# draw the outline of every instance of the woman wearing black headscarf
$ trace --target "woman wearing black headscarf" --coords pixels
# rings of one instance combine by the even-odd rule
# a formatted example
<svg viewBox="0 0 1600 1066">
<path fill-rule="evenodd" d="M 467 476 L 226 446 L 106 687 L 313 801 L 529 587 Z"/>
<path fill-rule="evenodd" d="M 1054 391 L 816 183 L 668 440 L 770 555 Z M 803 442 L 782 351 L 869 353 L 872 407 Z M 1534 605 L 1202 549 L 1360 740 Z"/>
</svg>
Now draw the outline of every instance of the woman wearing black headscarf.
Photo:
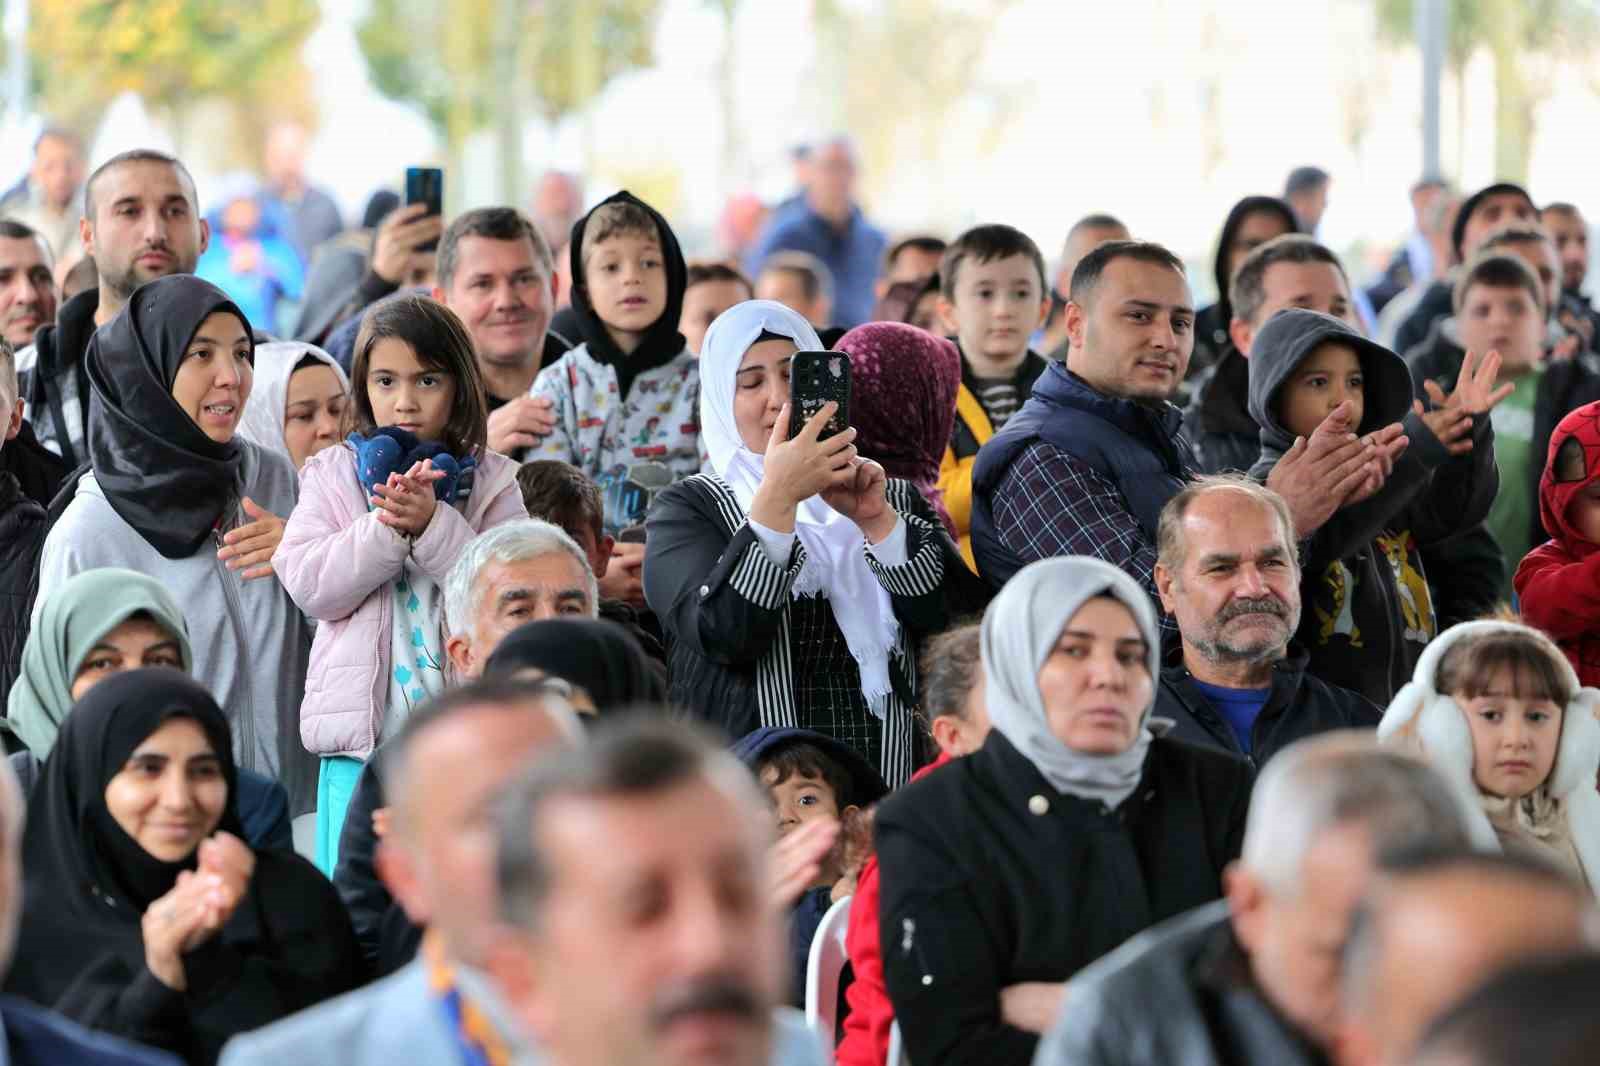
<svg viewBox="0 0 1600 1066">
<path fill-rule="evenodd" d="M 157 579 L 183 608 L 193 639 L 193 674 L 228 712 L 239 765 L 281 781 L 289 795 L 292 816 L 311 810 L 315 792 L 315 762 L 300 743 L 298 720 L 310 642 L 310 627 L 271 571 L 270 560 L 297 495 L 296 474 L 286 459 L 235 435 L 253 384 L 253 341 L 244 317 L 220 289 L 191 275 L 172 275 L 138 288 L 123 311 L 94 335 L 85 360 L 91 392 L 87 444 L 92 466 L 76 482 L 76 494 L 44 542 L 35 615 L 57 587 L 78 572 L 101 567 L 131 568 Z"/>
<path fill-rule="evenodd" d="M 1254 248 L 1278 236 L 1299 231 L 1298 221 L 1291 207 L 1283 199 L 1267 196 L 1248 196 L 1238 201 L 1229 212 L 1219 238 L 1213 266 L 1218 300 L 1198 313 L 1194 328 L 1195 341 L 1187 376 L 1189 382 L 1217 363 L 1227 348 L 1232 311 L 1229 294 L 1233 273 Z"/>
<path fill-rule="evenodd" d="M 532 670 L 541 678 L 553 678 L 573 686 L 569 701 L 579 713 L 597 715 L 641 705 L 662 705 L 667 699 L 666 682 L 659 665 L 648 657 L 636 639 L 625 629 L 614 622 L 577 618 L 557 618 L 526 623 L 507 635 L 486 662 L 485 677 L 510 677 L 533 680 Z"/>
<path fill-rule="evenodd" d="M 42 1004 L 92 1027 L 176 1052 L 193 1064 L 213 1064 L 230 1036 L 266 1024 L 355 986 L 359 959 L 348 919 L 332 887 L 304 860 L 288 852 L 252 851 L 243 844 L 235 806 L 236 774 L 228 723 L 205 689 L 176 671 L 156 668 L 122 673 L 93 687 L 66 718 L 32 793 L 23 844 L 24 900 L 18 945 L 5 990 Z"/>
</svg>

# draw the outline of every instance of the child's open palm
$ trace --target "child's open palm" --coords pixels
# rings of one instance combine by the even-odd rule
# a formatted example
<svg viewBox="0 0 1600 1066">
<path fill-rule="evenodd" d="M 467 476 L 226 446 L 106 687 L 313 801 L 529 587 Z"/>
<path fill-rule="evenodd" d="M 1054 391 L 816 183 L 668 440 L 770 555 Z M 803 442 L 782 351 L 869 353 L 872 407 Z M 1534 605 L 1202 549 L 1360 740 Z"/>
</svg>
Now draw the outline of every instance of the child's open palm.
<svg viewBox="0 0 1600 1066">
<path fill-rule="evenodd" d="M 1455 387 L 1448 396 L 1436 382 L 1427 379 L 1423 386 L 1434 409 L 1424 412 L 1420 400 L 1414 401 L 1413 410 L 1453 456 L 1472 452 L 1473 445 L 1471 437 L 1475 416 L 1488 412 L 1514 390 L 1514 384 L 1496 385 L 1502 359 L 1497 351 L 1491 351 L 1480 360 L 1470 350 L 1466 355 Z"/>
</svg>

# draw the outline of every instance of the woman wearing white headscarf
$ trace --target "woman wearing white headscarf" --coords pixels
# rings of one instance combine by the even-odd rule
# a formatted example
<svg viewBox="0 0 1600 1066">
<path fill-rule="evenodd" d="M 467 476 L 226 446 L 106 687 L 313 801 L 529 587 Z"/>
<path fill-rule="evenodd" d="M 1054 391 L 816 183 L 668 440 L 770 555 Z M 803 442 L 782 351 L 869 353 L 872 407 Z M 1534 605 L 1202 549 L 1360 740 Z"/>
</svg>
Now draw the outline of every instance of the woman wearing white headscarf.
<svg viewBox="0 0 1600 1066">
<path fill-rule="evenodd" d="M 712 324 L 702 345 L 700 407 L 706 469 L 661 493 L 650 512 L 644 573 L 645 597 L 671 639 L 672 702 L 695 710 L 737 738 L 764 726 L 798 726 L 827 734 L 859 751 L 893 785 L 909 779 L 915 760 L 916 647 L 920 638 L 943 629 L 952 617 L 944 580 L 960 556 L 931 507 L 908 482 L 886 479 L 881 467 L 856 455 L 853 430 L 818 439 L 831 407 L 823 409 L 794 440 L 786 440 L 789 361 L 797 350 L 819 350 L 822 344 L 805 319 L 776 302 L 748 301 L 729 309 Z"/>
<path fill-rule="evenodd" d="M 1081 969 L 1156 922 L 1221 897 L 1221 871 L 1239 854 L 1250 790 L 1249 768 L 1234 757 L 1161 737 L 1166 721 L 1151 719 L 1159 667 L 1159 630 L 1148 594 L 1118 568 L 1085 556 L 1042 560 L 1022 569 L 1005 585 L 984 618 L 981 642 L 986 704 L 993 728 L 982 748 L 919 779 L 884 801 L 875 817 L 884 976 L 911 1062 L 1026 1066 L 1060 1004 L 1061 984 Z"/>
<path fill-rule="evenodd" d="M 350 390 L 348 377 L 333 357 L 312 343 L 289 341 L 258 344 L 255 350 L 254 383 L 239 424 L 238 434 L 258 445 L 288 457 L 297 471 L 309 456 L 341 441 L 342 418 Z"/>
</svg>

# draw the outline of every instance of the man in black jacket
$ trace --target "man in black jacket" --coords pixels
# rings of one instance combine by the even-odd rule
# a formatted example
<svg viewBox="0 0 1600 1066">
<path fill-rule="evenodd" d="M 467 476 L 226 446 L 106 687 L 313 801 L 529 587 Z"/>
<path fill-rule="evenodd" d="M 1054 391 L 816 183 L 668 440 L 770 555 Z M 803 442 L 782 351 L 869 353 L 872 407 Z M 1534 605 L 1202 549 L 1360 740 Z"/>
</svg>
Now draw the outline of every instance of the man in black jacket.
<svg viewBox="0 0 1600 1066">
<path fill-rule="evenodd" d="M 1183 663 L 1163 669 L 1155 713 L 1176 721 L 1176 738 L 1242 755 L 1258 766 L 1295 739 L 1335 729 L 1377 727 L 1382 711 L 1359 694 L 1323 682 L 1307 673 L 1308 653 L 1290 643 L 1301 616 L 1300 575 L 1288 506 L 1278 494 L 1242 476 L 1220 475 L 1198 479 L 1167 504 L 1161 516 L 1155 577 L 1163 608 L 1177 620 L 1181 636 Z"/>
<path fill-rule="evenodd" d="M 6 461 L 14 457 L 14 441 L 23 424 L 17 398 L 18 384 L 10 345 L 0 338 L 0 694 L 8 693 L 19 672 L 22 652 L 30 629 L 30 614 L 37 590 L 39 560 L 46 531 L 46 513 L 40 501 L 30 498 L 17 478 L 9 471 Z"/>
<path fill-rule="evenodd" d="M 1380 852 L 1422 844 L 1465 847 L 1469 838 L 1459 802 L 1444 779 L 1411 757 L 1377 748 L 1374 739 L 1346 733 L 1305 740 L 1283 753 L 1261 774 L 1253 794 L 1241 859 L 1226 874 L 1226 900 L 1184 914 L 1142 935 L 1082 972 L 1067 985 L 1064 1008 L 1039 1048 L 1034 1066 L 1318 1066 L 1326 1062 L 1341 1028 L 1339 951 Z"/>
<path fill-rule="evenodd" d="M 40 327 L 32 349 L 18 352 L 18 368 L 27 378 L 22 387 L 30 418 L 41 442 L 75 468 L 88 457 L 82 448 L 90 401 L 83 355 L 97 327 L 117 316 L 135 289 L 158 276 L 192 272 L 209 241 L 209 226 L 199 212 L 194 181 L 181 161 L 146 148 L 115 155 L 92 174 L 85 185 L 84 216 L 79 225 L 85 249 L 98 267 L 98 290 L 79 294 L 59 307 L 55 322 Z"/>
</svg>

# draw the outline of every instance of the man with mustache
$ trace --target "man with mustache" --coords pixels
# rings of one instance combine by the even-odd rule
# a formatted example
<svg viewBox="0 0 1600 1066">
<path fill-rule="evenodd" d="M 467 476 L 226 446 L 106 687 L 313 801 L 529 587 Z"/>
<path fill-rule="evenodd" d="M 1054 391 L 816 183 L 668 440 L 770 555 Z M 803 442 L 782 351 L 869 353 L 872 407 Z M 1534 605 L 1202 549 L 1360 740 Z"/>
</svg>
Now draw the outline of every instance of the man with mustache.
<svg viewBox="0 0 1600 1066">
<path fill-rule="evenodd" d="M 1064 319 L 1070 345 L 1066 363 L 1053 363 L 1034 383 L 1032 397 L 980 451 L 973 473 L 972 545 L 980 573 L 997 588 L 1030 561 L 1062 555 L 1091 555 L 1116 565 L 1142 584 L 1155 600 L 1156 527 L 1161 509 L 1197 471 L 1197 458 L 1180 432 L 1183 414 L 1168 401 L 1184 378 L 1193 349 L 1195 312 L 1182 261 L 1161 245 L 1139 241 L 1107 241 L 1085 254 L 1074 271 Z M 1353 490 L 1384 478 L 1383 462 L 1400 431 L 1360 439 L 1332 418 L 1293 448 L 1268 482 L 1288 500 L 1297 535 L 1304 539 L 1321 526 Z M 1177 626 L 1163 617 L 1163 649 L 1169 653 L 1178 643 Z"/>
<path fill-rule="evenodd" d="M 473 340 L 488 399 L 488 444 L 491 449 L 515 457 L 555 429 L 555 416 L 549 398 L 529 396 L 535 378 L 546 361 L 546 347 L 555 347 L 554 358 L 571 346 L 548 332 L 558 289 L 551 250 L 534 225 L 514 207 L 488 207 L 471 210 L 452 221 L 440 240 L 433 297 L 458 313 Z"/>
<path fill-rule="evenodd" d="M 1183 662 L 1163 669 L 1155 713 L 1177 722 L 1173 736 L 1240 755 L 1258 766 L 1294 740 L 1335 729 L 1376 727 L 1383 711 L 1358 693 L 1324 683 L 1307 673 L 1309 653 L 1291 642 L 1301 617 L 1300 569 L 1289 508 L 1280 495 L 1243 476 L 1215 474 L 1192 482 L 1163 507 L 1159 522 L 1154 576 L 1162 605 L 1180 629 Z"/>
<path fill-rule="evenodd" d="M 498 828 L 499 901 L 505 928 L 491 952 L 490 966 L 498 991 L 551 1066 L 767 1066 L 822 1062 L 817 1041 L 788 1011 L 773 1014 L 784 986 L 779 912 L 771 900 L 769 856 L 776 831 L 770 810 L 747 769 L 689 725 L 654 716 L 603 720 L 583 748 L 544 759 L 507 792 Z"/>
<path fill-rule="evenodd" d="M 89 393 L 83 357 L 94 331 L 117 315 L 138 286 L 167 274 L 192 273 L 210 238 L 209 226 L 198 209 L 195 183 L 184 165 L 174 157 L 149 149 L 136 149 L 114 156 L 91 174 L 84 188 L 84 213 L 78 228 L 85 252 L 98 267 L 98 288 L 69 299 L 38 332 L 33 346 L 18 353 L 17 361 L 27 412 L 41 442 L 73 468 L 85 460 L 84 433 L 88 415 Z"/>
</svg>

